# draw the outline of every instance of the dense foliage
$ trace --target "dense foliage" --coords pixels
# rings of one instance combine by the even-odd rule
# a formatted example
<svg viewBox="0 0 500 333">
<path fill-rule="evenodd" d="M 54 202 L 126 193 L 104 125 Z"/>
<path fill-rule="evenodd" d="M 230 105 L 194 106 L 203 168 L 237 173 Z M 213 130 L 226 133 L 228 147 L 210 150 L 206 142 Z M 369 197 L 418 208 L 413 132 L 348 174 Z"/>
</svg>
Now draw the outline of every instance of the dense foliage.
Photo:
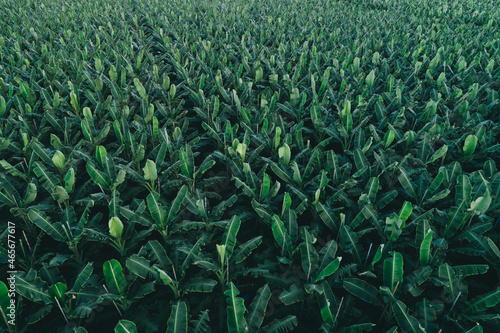
<svg viewBox="0 0 500 333">
<path fill-rule="evenodd" d="M 469 332 L 497 331 L 500 326 L 500 293 L 499 280 L 500 160 L 500 9 L 496 0 L 353 0 L 349 1 L 233 0 L 112 1 L 2 0 L 0 28 L 0 213 L 2 217 L 0 304 L 5 313 L 9 304 L 5 274 L 9 262 L 7 221 L 16 223 L 16 323 L 11 332 L 362 332 Z"/>
</svg>

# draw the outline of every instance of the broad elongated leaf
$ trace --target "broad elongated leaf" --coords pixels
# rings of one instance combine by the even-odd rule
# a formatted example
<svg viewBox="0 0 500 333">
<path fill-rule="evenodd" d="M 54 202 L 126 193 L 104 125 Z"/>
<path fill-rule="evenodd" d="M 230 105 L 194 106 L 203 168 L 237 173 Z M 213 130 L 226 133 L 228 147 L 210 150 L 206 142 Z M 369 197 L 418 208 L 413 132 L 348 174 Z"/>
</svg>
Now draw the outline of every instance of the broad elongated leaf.
<svg viewBox="0 0 500 333">
<path fill-rule="evenodd" d="M 468 135 L 464 142 L 463 151 L 465 156 L 469 156 L 473 154 L 474 153 L 478 142 L 478 138 L 474 135 Z"/>
<path fill-rule="evenodd" d="M 274 215 L 272 218 L 272 232 L 277 243 L 280 248 L 290 251 L 292 247 L 290 236 L 285 228 L 283 223 L 278 216 L 279 215 Z"/>
<path fill-rule="evenodd" d="M 412 184 L 411 180 L 406 171 L 400 168 L 400 173 L 398 177 L 398 179 L 400 183 L 403 187 L 407 194 L 413 198 L 416 198 L 416 194 L 413 183 Z"/>
<path fill-rule="evenodd" d="M 231 262 L 233 262 L 237 264 L 241 262 L 247 258 L 252 252 L 254 250 L 262 243 L 262 236 L 258 236 L 250 240 L 239 246 L 234 254 L 231 259 Z"/>
<path fill-rule="evenodd" d="M 31 209 L 28 214 L 29 219 L 36 225 L 42 229 L 46 233 L 57 241 L 67 242 L 70 238 L 64 227 L 60 222 L 52 223 L 49 217 L 42 212 L 32 209 Z"/>
<path fill-rule="evenodd" d="M 365 188 L 364 193 L 367 194 L 368 197 L 371 203 L 375 203 L 376 198 L 379 188 L 379 178 L 377 177 L 372 177 L 368 182 Z"/>
<path fill-rule="evenodd" d="M 180 301 L 178 303 L 173 305 L 171 313 L 167 323 L 167 333 L 188 333 L 188 315 L 186 302 Z"/>
<path fill-rule="evenodd" d="M 420 265 L 425 267 L 428 263 L 430 259 L 430 247 L 432 240 L 432 236 L 433 234 L 430 230 L 425 236 L 420 246 Z"/>
<path fill-rule="evenodd" d="M 437 321 L 436 311 L 427 299 L 423 299 L 421 302 L 417 303 L 416 308 L 416 318 L 420 323 L 426 332 L 432 333 L 436 333 L 438 330 L 438 326 L 435 322 Z"/>
<path fill-rule="evenodd" d="M 458 285 L 458 281 L 454 271 L 449 265 L 445 263 L 439 267 L 438 274 L 439 277 L 444 280 L 445 284 L 445 295 L 449 301 L 454 301 L 459 293 Z"/>
<path fill-rule="evenodd" d="M 91 177 L 93 181 L 105 190 L 109 190 L 110 188 L 110 182 L 106 175 L 102 172 L 98 170 L 92 162 L 88 162 L 86 166 L 87 171 L 88 173 Z"/>
<path fill-rule="evenodd" d="M 147 278 L 148 274 L 155 275 L 156 275 L 156 272 L 151 268 L 150 263 L 149 261 L 144 258 L 135 254 L 133 255 L 127 259 L 126 263 L 126 267 L 133 273 L 143 279 Z"/>
<path fill-rule="evenodd" d="M 384 285 L 388 287 L 393 294 L 397 284 L 403 282 L 403 256 L 398 252 L 390 252 L 391 257 L 384 260 L 383 271 L 383 275 Z"/>
<path fill-rule="evenodd" d="M 468 305 L 465 309 L 464 312 L 468 314 L 476 313 L 484 311 L 489 308 L 497 305 L 500 301 L 500 286 L 495 291 L 479 296 L 471 300 Z"/>
<path fill-rule="evenodd" d="M 166 252 L 164 247 L 156 240 L 151 240 L 153 241 L 149 241 L 146 245 L 146 248 L 150 254 L 151 256 L 151 262 L 159 264 L 162 269 L 166 270 L 171 268 L 172 263 Z"/>
<path fill-rule="evenodd" d="M 147 204 L 151 215 L 157 224 L 159 226 L 163 228 L 166 217 L 166 211 L 165 207 L 161 205 L 159 201 L 160 197 L 159 193 L 153 192 L 151 193 L 150 193 L 146 199 Z"/>
<path fill-rule="evenodd" d="M 227 258 L 231 258 L 236 243 L 236 239 L 241 223 L 241 219 L 237 216 L 233 216 L 229 222 L 226 228 L 225 234 L 223 236 L 223 245 L 225 245 L 225 249 Z"/>
<path fill-rule="evenodd" d="M 315 282 L 317 282 L 331 275 L 336 272 L 340 265 L 340 260 L 341 262 L 342 257 L 338 257 L 333 261 L 328 264 L 324 269 L 320 271 L 314 281 Z"/>
<path fill-rule="evenodd" d="M 215 280 L 198 277 L 199 278 L 194 278 L 187 281 L 181 285 L 181 287 L 184 291 L 189 292 L 204 292 L 202 293 L 212 292 L 217 283 Z"/>
<path fill-rule="evenodd" d="M 343 286 L 348 292 L 366 302 L 376 305 L 380 304 L 379 292 L 375 287 L 363 280 L 355 278 L 348 278 L 343 280 Z"/>
<path fill-rule="evenodd" d="M 237 297 L 240 293 L 239 291 L 232 282 L 231 282 L 226 285 L 227 288 L 224 294 L 227 298 L 227 327 L 229 333 L 239 333 L 246 332 L 248 328 L 247 323 L 244 317 L 244 314 L 246 310 L 243 298 Z"/>
<path fill-rule="evenodd" d="M 392 309 L 397 322 L 399 326 L 403 332 L 415 332 L 413 333 L 421 332 L 425 332 L 424 328 L 420 325 L 416 318 L 410 315 L 408 311 L 407 307 L 402 301 L 396 300 L 392 305 Z"/>
<path fill-rule="evenodd" d="M 91 263 L 87 263 L 87 265 L 82 269 L 78 275 L 76 280 L 71 290 L 73 292 L 79 292 L 82 290 L 92 274 L 93 270 L 93 264 Z"/>
<path fill-rule="evenodd" d="M 279 297 L 280 300 L 286 305 L 288 305 L 296 303 L 304 300 L 305 296 L 304 290 L 300 288 L 298 288 L 294 283 L 289 290 L 284 290 Z"/>
<path fill-rule="evenodd" d="M 303 229 L 303 236 L 304 242 L 299 245 L 302 261 L 302 267 L 306 275 L 308 280 L 310 276 L 311 272 L 315 272 L 317 270 L 319 261 L 319 257 L 316 251 L 313 246 L 313 236 L 309 233 L 307 229 Z"/>
<path fill-rule="evenodd" d="M 112 260 L 104 262 L 103 267 L 103 273 L 106 280 L 106 284 L 111 292 L 124 296 L 126 293 L 126 289 L 128 284 L 122 271 L 122 267 L 120 263 L 114 259 L 110 259 Z"/>
<path fill-rule="evenodd" d="M 173 221 L 181 206 L 184 201 L 188 189 L 186 185 L 182 186 L 173 202 L 169 210 L 166 220 L 167 224 Z"/>
<path fill-rule="evenodd" d="M 267 306 L 271 296 L 271 291 L 268 285 L 266 284 L 258 290 L 256 295 L 251 304 L 249 313 L 246 319 L 248 323 L 249 332 L 258 332 L 263 322 Z"/>
</svg>

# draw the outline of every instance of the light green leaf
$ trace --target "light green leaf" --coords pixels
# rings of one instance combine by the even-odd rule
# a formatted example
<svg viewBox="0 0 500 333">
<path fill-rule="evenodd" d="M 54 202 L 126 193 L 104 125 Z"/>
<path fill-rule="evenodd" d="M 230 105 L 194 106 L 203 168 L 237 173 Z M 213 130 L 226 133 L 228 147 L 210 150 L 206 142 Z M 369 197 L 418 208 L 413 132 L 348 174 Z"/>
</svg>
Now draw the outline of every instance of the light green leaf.
<svg viewBox="0 0 500 333">
<path fill-rule="evenodd" d="M 154 161 L 148 159 L 144 168 L 143 169 L 144 174 L 144 178 L 153 182 L 154 181 L 158 178 L 156 164 Z"/>
<path fill-rule="evenodd" d="M 110 219 L 108 223 L 109 228 L 109 232 L 111 236 L 117 239 L 121 239 L 121 237 L 123 230 L 123 224 L 120 219 L 116 216 Z"/>
<path fill-rule="evenodd" d="M 122 266 L 117 260 L 113 259 L 112 260 L 104 262 L 103 267 L 103 273 L 106 280 L 106 284 L 111 292 L 124 296 L 126 293 L 126 289 L 128 284 L 122 271 Z"/>
<path fill-rule="evenodd" d="M 463 150 L 465 156 L 471 156 L 474 152 L 476 148 L 478 142 L 478 138 L 474 135 L 468 135 L 464 143 Z"/>
</svg>

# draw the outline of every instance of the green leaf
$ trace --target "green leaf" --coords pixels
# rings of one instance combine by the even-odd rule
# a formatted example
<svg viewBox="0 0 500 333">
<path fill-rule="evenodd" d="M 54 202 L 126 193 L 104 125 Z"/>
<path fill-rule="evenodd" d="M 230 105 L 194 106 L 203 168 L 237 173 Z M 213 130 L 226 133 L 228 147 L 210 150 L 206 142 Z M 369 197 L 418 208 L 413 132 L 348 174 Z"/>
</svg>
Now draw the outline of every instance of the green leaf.
<svg viewBox="0 0 500 333">
<path fill-rule="evenodd" d="M 86 167 L 88 173 L 91 177 L 94 182 L 99 185 L 105 190 L 109 190 L 110 188 L 110 183 L 109 183 L 107 178 L 104 173 L 98 170 L 92 162 L 87 162 Z"/>
<path fill-rule="evenodd" d="M 464 175 L 460 176 L 462 177 L 459 176 L 457 185 L 455 187 L 455 201 L 457 205 L 461 205 L 461 201 L 466 201 L 468 205 L 468 203 L 470 203 L 472 196 L 472 187 L 468 176 Z"/>
<path fill-rule="evenodd" d="M 478 138 L 474 135 L 468 135 L 464 142 L 463 151 L 465 156 L 471 156 L 474 152 L 476 148 L 478 142 Z"/>
<path fill-rule="evenodd" d="M 322 271 L 320 271 L 314 281 L 315 283 L 331 275 L 336 272 L 339 267 L 342 257 L 338 257 L 333 261 L 328 264 Z"/>
<path fill-rule="evenodd" d="M 7 287 L 3 281 L 0 281 L 0 306 L 5 314 L 9 313 L 9 310 L 8 312 L 7 308 L 11 303 L 11 298 L 9 295 L 9 291 Z"/>
<path fill-rule="evenodd" d="M 227 258 L 231 258 L 236 243 L 236 239 L 241 223 L 241 221 L 238 216 L 234 215 L 233 216 L 226 227 L 226 229 L 223 238 L 223 245 L 225 245 L 225 250 Z"/>
<path fill-rule="evenodd" d="M 182 283 L 181 287 L 186 293 L 189 292 L 197 292 L 208 293 L 212 292 L 217 283 L 217 281 L 210 279 L 200 277 L 196 277 L 191 279 L 186 282 Z"/>
<path fill-rule="evenodd" d="M 302 267 L 304 271 L 307 276 L 308 281 L 311 273 L 317 270 L 318 265 L 319 261 L 319 257 L 316 251 L 313 246 L 313 237 L 306 228 L 302 228 L 304 242 L 299 245 L 299 250 L 300 248 L 302 263 Z"/>
<path fill-rule="evenodd" d="M 433 154 L 428 162 L 425 163 L 427 164 L 432 163 L 442 157 L 447 153 L 448 149 L 448 145 L 445 144 Z"/>
<path fill-rule="evenodd" d="M 154 161 L 148 159 L 144 168 L 143 169 L 144 174 L 144 178 L 153 182 L 158 178 L 156 165 Z"/>
<path fill-rule="evenodd" d="M 261 330 L 265 333 L 284 333 L 293 330 L 293 328 L 297 326 L 298 325 L 298 321 L 295 315 L 288 315 L 287 317 L 280 319 L 276 319 L 268 325 Z"/>
<path fill-rule="evenodd" d="M 170 208 L 167 216 L 166 221 L 168 223 L 172 222 L 176 216 L 176 215 L 180 209 L 181 206 L 184 201 L 188 189 L 186 185 L 183 185 L 177 194 L 176 198 L 174 199 Z"/>
<path fill-rule="evenodd" d="M 497 305 L 500 301 L 500 286 L 495 291 L 479 296 L 473 299 L 469 302 L 469 306 L 463 312 L 467 314 L 479 313 Z"/>
<path fill-rule="evenodd" d="M 245 260 L 252 252 L 254 250 L 262 243 L 262 240 L 263 236 L 258 236 L 254 238 L 239 246 L 237 250 L 234 254 L 231 259 L 231 263 L 237 264 Z"/>
<path fill-rule="evenodd" d="M 78 275 L 72 288 L 71 291 L 77 293 L 81 291 L 82 290 L 92 274 L 93 270 L 93 264 L 91 263 L 87 263 L 87 265 L 82 269 Z"/>
<path fill-rule="evenodd" d="M 118 322 L 114 329 L 115 333 L 137 333 L 137 328 L 135 323 L 134 322 L 123 319 Z"/>
<path fill-rule="evenodd" d="M 37 211 L 38 210 L 31 209 L 28 214 L 29 219 L 42 230 L 53 238 L 57 241 L 66 242 L 70 240 L 69 236 L 60 222 L 52 223 L 49 217 L 45 215 L 45 213 Z"/>
<path fill-rule="evenodd" d="M 73 168 L 70 168 L 67 172 L 64 178 L 65 186 L 65 190 L 69 193 L 71 193 L 73 190 L 76 179 L 75 178 L 75 172 Z"/>
<path fill-rule="evenodd" d="M 129 270 L 131 272 L 143 279 L 147 279 L 148 273 L 155 277 L 156 273 L 151 267 L 149 261 L 142 257 L 137 255 L 138 254 L 134 254 L 126 260 L 126 266 Z"/>
<path fill-rule="evenodd" d="M 430 248 L 432 240 L 433 233 L 429 230 L 422 241 L 421 245 L 420 246 L 420 265 L 425 267 L 428 263 L 430 259 Z"/>
<path fill-rule="evenodd" d="M 340 235 L 342 240 L 345 245 L 345 251 L 351 253 L 353 256 L 356 263 L 361 264 L 361 258 L 360 251 L 362 248 L 358 244 L 358 238 L 356 233 L 350 229 L 351 228 L 343 224 L 343 226 L 340 231 Z"/>
<path fill-rule="evenodd" d="M 52 161 L 55 166 L 61 171 L 64 167 L 65 163 L 65 157 L 63 153 L 58 150 L 53 154 Z"/>
<path fill-rule="evenodd" d="M 305 298 L 305 294 L 303 289 L 302 288 L 298 288 L 294 283 L 289 290 L 284 290 L 279 297 L 280 300 L 286 305 L 290 305 L 304 300 Z"/>
<path fill-rule="evenodd" d="M 445 281 L 444 295 L 450 302 L 455 300 L 459 292 L 458 285 L 458 280 L 453 269 L 446 263 L 439 267 L 438 272 L 438 276 Z"/>
<path fill-rule="evenodd" d="M 326 226 L 332 230 L 338 230 L 338 226 L 336 225 L 334 217 L 331 211 L 325 206 L 319 202 L 318 202 L 316 206 L 316 211 L 318 212 L 321 219 L 325 224 Z"/>
<path fill-rule="evenodd" d="M 166 252 L 164 247 L 156 240 L 151 240 L 153 241 L 149 241 L 146 245 L 146 249 L 150 254 L 152 263 L 157 264 L 159 264 L 161 268 L 165 270 L 171 268 L 172 263 Z"/>
<path fill-rule="evenodd" d="M 149 211 L 154 220 L 157 224 L 159 227 L 163 228 L 166 217 L 166 210 L 164 206 L 160 205 L 159 201 L 160 197 L 160 195 L 159 194 L 155 192 L 151 192 L 146 199 Z"/>
<path fill-rule="evenodd" d="M 383 271 L 383 275 L 384 285 L 388 287 L 393 294 L 397 284 L 403 282 L 403 257 L 400 252 L 388 252 L 393 256 L 384 260 Z"/>
<path fill-rule="evenodd" d="M 122 266 L 117 260 L 113 259 L 112 260 L 104 262 L 103 267 L 103 273 L 108 287 L 111 292 L 124 296 L 126 293 L 126 289 L 128 284 L 122 271 Z"/>
<path fill-rule="evenodd" d="M 64 298 L 67 288 L 67 286 L 63 283 L 59 282 L 55 284 L 49 289 L 49 292 L 50 296 L 55 297 L 60 301 L 63 303 L 64 302 Z"/>
<path fill-rule="evenodd" d="M 392 309 L 397 322 L 399 326 L 403 332 L 426 332 L 423 328 L 419 323 L 416 318 L 410 315 L 406 306 L 402 301 L 396 300 L 392 305 Z"/>
<path fill-rule="evenodd" d="M 483 329 L 481 325 L 478 323 L 476 323 L 476 326 L 475 326 L 471 329 L 465 332 L 468 333 L 483 333 Z"/>
<path fill-rule="evenodd" d="M 116 216 L 115 216 L 111 218 L 108 223 L 109 231 L 110 235 L 115 238 L 119 240 L 121 239 L 121 237 L 123 230 L 123 224 L 120 219 Z"/>
<path fill-rule="evenodd" d="M 278 215 L 275 214 L 272 218 L 272 227 L 271 225 L 273 235 L 278 245 L 282 250 L 287 249 L 287 251 L 291 251 L 292 247 L 292 244 L 290 236 L 285 228 L 284 224 L 283 223 L 280 219 Z"/>
<path fill-rule="evenodd" d="M 416 198 L 416 194 L 414 189 L 413 184 L 405 170 L 399 168 L 400 172 L 398 179 L 400 183 L 409 196 L 410 196 L 415 199 Z"/>
<path fill-rule="evenodd" d="M 37 142 L 33 142 L 32 146 L 34 151 L 41 159 L 46 165 L 52 165 L 52 160 L 46 152 L 42 145 L 41 144 Z"/>
<path fill-rule="evenodd" d="M 417 303 L 416 308 L 416 318 L 420 323 L 426 332 L 438 332 L 438 326 L 435 322 L 437 321 L 436 311 L 427 299 L 424 298 L 421 302 Z"/>
<path fill-rule="evenodd" d="M 445 229 L 443 236 L 444 237 L 449 234 L 447 233 L 450 231 L 453 233 L 457 231 L 462 225 L 466 215 L 463 212 L 468 204 L 468 202 L 464 200 L 461 200 L 458 207 L 451 207 L 449 210 L 448 219 L 447 217 L 448 222 Z"/>
<path fill-rule="evenodd" d="M 379 305 L 380 303 L 379 295 L 378 291 L 375 287 L 368 283 L 363 280 L 355 278 L 347 278 L 343 280 L 343 286 L 348 292 L 364 301 L 375 305 Z"/>
<path fill-rule="evenodd" d="M 249 328 L 249 332 L 258 332 L 263 321 L 265 316 L 266 308 L 271 296 L 271 291 L 267 283 L 257 291 L 256 295 L 251 304 L 249 313 L 247 317 L 248 326 Z"/>
<path fill-rule="evenodd" d="M 145 89 L 141 82 L 140 82 L 138 78 L 134 78 L 133 82 L 135 87 L 142 99 L 147 100 L 147 97 Z"/>
<path fill-rule="evenodd" d="M 375 203 L 376 199 L 376 196 L 379 189 L 379 178 L 377 177 L 373 177 L 371 178 L 370 178 L 365 188 L 363 193 L 367 194 L 368 197 L 371 203 Z"/>
<path fill-rule="evenodd" d="M 354 159 L 357 170 L 361 170 L 365 168 L 365 167 L 369 167 L 369 164 L 367 159 L 363 153 L 360 149 L 356 149 L 354 152 Z"/>
<path fill-rule="evenodd" d="M 411 214 L 413 210 L 412 204 L 410 202 L 406 201 L 405 201 L 400 211 L 399 216 L 400 219 L 405 222 Z"/>
<path fill-rule="evenodd" d="M 261 194 L 260 199 L 261 201 L 266 197 L 269 192 L 270 188 L 270 180 L 269 176 L 265 173 L 264 172 L 263 178 Z"/>
<path fill-rule="evenodd" d="M 210 333 L 211 331 L 209 324 L 208 325 L 209 319 L 209 310 L 205 310 L 204 312 L 203 310 L 199 316 L 199 319 L 193 321 L 194 325 L 194 333 Z"/>
<path fill-rule="evenodd" d="M 166 333 L 188 333 L 188 314 L 186 302 L 180 301 L 178 303 L 172 306 L 172 311 L 167 323 L 167 329 Z"/>
<path fill-rule="evenodd" d="M 489 190 L 487 189 L 484 196 L 478 197 L 475 201 L 471 203 L 471 208 L 468 210 L 475 212 L 476 214 L 481 213 L 485 213 L 488 209 L 492 201 L 492 199 Z"/>
<path fill-rule="evenodd" d="M 244 301 L 241 297 L 237 297 L 240 293 L 238 289 L 234 285 L 231 281 L 226 286 L 227 288 L 224 294 L 227 298 L 227 303 L 229 304 L 226 309 L 227 309 L 227 325 L 229 333 L 239 333 L 246 332 L 248 328 L 247 323 L 244 317 L 245 310 Z"/>
<path fill-rule="evenodd" d="M 384 137 L 385 147 L 387 149 L 394 140 L 395 136 L 395 132 L 392 130 L 388 130 L 390 131 L 387 131 Z"/>
<path fill-rule="evenodd" d="M 484 274 L 488 271 L 489 267 L 487 264 L 471 264 L 469 265 L 462 265 L 454 266 L 452 267 L 455 272 L 455 274 L 465 276 L 469 276 L 473 275 Z"/>
</svg>

